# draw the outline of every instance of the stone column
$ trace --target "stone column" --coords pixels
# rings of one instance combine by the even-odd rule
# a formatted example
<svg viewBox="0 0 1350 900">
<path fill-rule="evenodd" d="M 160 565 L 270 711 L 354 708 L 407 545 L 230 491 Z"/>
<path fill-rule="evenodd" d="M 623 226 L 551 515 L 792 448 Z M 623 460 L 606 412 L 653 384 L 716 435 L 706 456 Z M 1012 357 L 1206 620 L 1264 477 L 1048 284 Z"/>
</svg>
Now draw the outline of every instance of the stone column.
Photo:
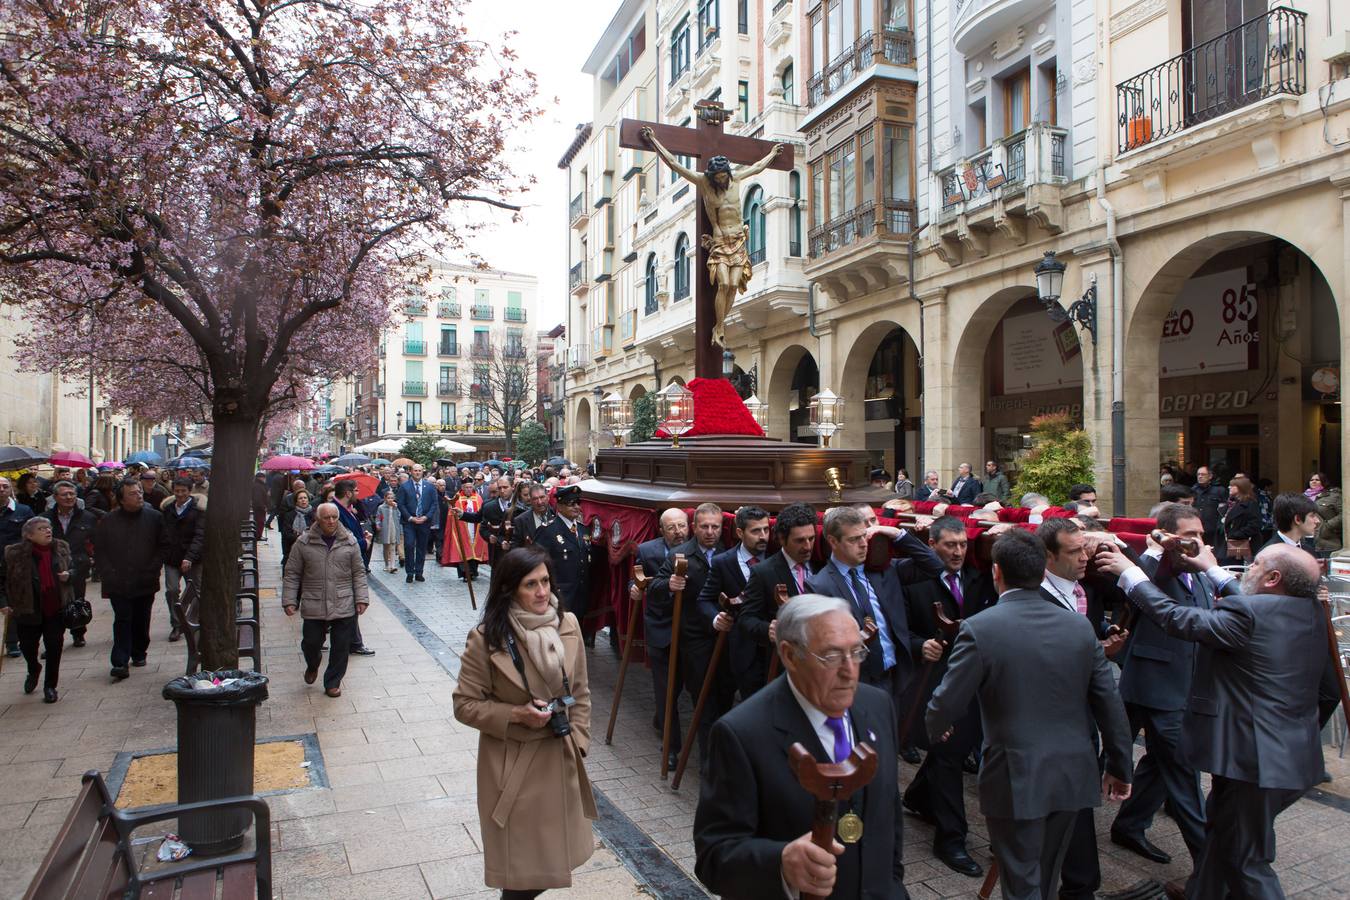
<svg viewBox="0 0 1350 900">
<path fill-rule="evenodd" d="M 1106 246 L 1098 245 L 1074 250 L 1073 262 L 1066 274 L 1061 302 L 1066 308 L 1079 299 L 1091 286 L 1095 275 L 1097 322 L 1096 341 L 1084 327 L 1077 328 L 1080 341 L 1083 377 L 1082 394 L 1083 426 L 1091 441 L 1093 453 L 1093 479 L 1098 495 L 1098 507 L 1109 517 L 1115 508 L 1113 497 L 1112 440 L 1112 346 L 1113 338 L 1111 257 Z M 1133 515 L 1147 513 L 1127 506 L 1126 511 Z"/>
<path fill-rule="evenodd" d="M 1331 277 L 1329 282 L 1338 313 L 1341 340 L 1340 369 L 1342 381 L 1342 397 L 1347 392 L 1344 383 L 1347 370 L 1346 361 L 1350 359 L 1350 323 L 1346 322 L 1350 314 L 1350 167 L 1331 177 L 1332 184 L 1339 189 L 1342 208 L 1342 252 L 1339 278 Z M 1341 444 L 1342 481 L 1350 474 L 1350 442 L 1343 428 Z M 1348 530 L 1344 525 L 1342 531 L 1342 547 Z"/>
<path fill-rule="evenodd" d="M 949 334 L 950 320 L 945 287 L 938 287 L 918 294 L 922 307 L 922 330 L 923 412 L 923 443 L 919 471 L 911 472 L 911 479 L 916 486 L 922 483 L 924 472 L 932 468 L 942 472 L 953 470 L 952 451 L 953 407 L 955 402 L 953 384 L 960 384 L 951 356 L 955 351 L 955 341 Z M 919 344 L 920 333 L 912 335 Z M 978 388 L 974 394 L 978 404 Z"/>
</svg>

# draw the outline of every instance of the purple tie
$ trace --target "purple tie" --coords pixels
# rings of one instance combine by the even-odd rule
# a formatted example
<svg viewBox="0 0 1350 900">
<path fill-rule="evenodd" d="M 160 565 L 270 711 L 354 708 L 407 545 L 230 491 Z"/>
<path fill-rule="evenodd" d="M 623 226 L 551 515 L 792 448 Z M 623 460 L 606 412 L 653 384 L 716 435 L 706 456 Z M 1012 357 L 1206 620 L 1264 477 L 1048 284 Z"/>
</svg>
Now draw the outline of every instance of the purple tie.
<svg viewBox="0 0 1350 900">
<path fill-rule="evenodd" d="M 1190 573 L 1184 572 L 1181 575 L 1181 580 L 1188 593 L 1194 593 L 1192 581 Z"/>
<path fill-rule="evenodd" d="M 947 577 L 949 586 L 957 605 L 959 611 L 963 611 L 963 606 L 964 600 L 959 581 L 959 577 L 957 573 L 948 573 Z"/>
<path fill-rule="evenodd" d="M 834 736 L 834 762 L 841 762 L 849 756 L 852 747 L 846 722 L 842 717 L 828 717 L 826 722 Z"/>
</svg>

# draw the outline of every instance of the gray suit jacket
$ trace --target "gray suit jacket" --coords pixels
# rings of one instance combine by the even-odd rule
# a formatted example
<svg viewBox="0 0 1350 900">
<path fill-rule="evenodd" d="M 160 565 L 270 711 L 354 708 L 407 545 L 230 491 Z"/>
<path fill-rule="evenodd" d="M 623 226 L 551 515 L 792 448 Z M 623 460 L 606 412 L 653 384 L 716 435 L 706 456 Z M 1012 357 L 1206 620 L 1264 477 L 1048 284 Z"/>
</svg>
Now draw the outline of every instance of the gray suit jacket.
<svg viewBox="0 0 1350 900">
<path fill-rule="evenodd" d="M 1101 786 L 1093 733 L 1099 729 L 1106 754 L 1106 771 L 1125 782 L 1131 781 L 1133 766 L 1131 736 L 1112 672 L 1088 619 L 1044 600 L 1039 590 L 1013 590 L 999 598 L 996 605 L 962 622 L 944 677 L 927 708 L 926 725 L 930 739 L 936 741 L 965 714 L 972 699 L 978 696 L 984 733 L 984 754 L 979 776 L 981 810 L 985 816 L 1018 819 L 1039 819 L 1053 812 L 1077 810 L 1101 805 Z"/>
<path fill-rule="evenodd" d="M 1276 595 L 1229 595 L 1213 610 L 1182 606 L 1148 581 L 1131 589 L 1129 599 L 1170 635 L 1199 643 L 1196 666 L 1182 728 L 1180 758 L 1185 764 L 1202 771 L 1275 789 L 1304 790 L 1318 783 L 1323 767 L 1317 714 L 1318 686 L 1328 653 L 1325 621 L 1317 599 Z"/>
</svg>

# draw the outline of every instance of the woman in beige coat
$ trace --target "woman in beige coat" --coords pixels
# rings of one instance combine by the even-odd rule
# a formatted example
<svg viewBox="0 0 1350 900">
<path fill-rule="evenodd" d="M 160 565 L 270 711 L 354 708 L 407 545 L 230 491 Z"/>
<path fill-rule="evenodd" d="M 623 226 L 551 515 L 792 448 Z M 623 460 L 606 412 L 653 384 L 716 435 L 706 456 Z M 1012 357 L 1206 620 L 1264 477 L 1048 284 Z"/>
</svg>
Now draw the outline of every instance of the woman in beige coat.
<svg viewBox="0 0 1350 900">
<path fill-rule="evenodd" d="M 532 545 L 509 551 L 495 565 L 481 623 L 469 632 L 454 700 L 455 718 L 481 731 L 478 757 L 478 799 L 485 863 L 485 884 L 503 890 L 503 900 L 527 900 L 550 888 L 570 887 L 572 871 L 591 857 L 595 845 L 589 821 L 598 817 L 583 761 L 589 742 L 590 700 L 584 644 L 575 615 L 562 611 L 553 592 L 549 555 Z"/>
</svg>

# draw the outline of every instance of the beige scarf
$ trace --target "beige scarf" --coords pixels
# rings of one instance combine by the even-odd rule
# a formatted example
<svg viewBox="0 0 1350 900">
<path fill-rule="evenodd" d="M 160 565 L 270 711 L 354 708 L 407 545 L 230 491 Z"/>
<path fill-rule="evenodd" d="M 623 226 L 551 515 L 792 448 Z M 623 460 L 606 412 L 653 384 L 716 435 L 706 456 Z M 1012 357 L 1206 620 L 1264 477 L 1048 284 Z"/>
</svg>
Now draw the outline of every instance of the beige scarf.
<svg viewBox="0 0 1350 900">
<path fill-rule="evenodd" d="M 544 675 L 547 685 L 531 686 L 536 691 L 546 687 L 549 693 L 545 698 L 561 695 L 565 653 L 564 646 L 558 630 L 558 599 L 555 594 L 551 599 L 549 610 L 543 614 L 530 613 L 517 603 L 512 602 L 509 613 L 513 629 L 527 656 L 537 671 Z"/>
</svg>

